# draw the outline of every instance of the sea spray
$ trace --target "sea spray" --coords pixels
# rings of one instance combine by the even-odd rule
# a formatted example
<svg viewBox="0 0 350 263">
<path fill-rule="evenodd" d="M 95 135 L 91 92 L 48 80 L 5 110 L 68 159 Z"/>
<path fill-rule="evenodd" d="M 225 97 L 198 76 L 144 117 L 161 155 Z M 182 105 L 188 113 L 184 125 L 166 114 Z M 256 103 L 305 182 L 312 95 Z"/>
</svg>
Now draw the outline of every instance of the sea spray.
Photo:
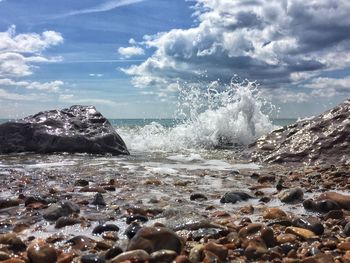
<svg viewBox="0 0 350 263">
<path fill-rule="evenodd" d="M 178 108 L 175 115 L 179 123 L 173 127 L 165 127 L 156 122 L 140 127 L 131 129 L 125 128 L 117 129 L 125 141 L 128 147 L 132 151 L 176 151 L 190 149 L 208 149 L 222 147 L 232 147 L 246 145 L 252 142 L 259 137 L 271 131 L 274 127 L 268 115 L 271 105 L 262 98 L 256 82 L 250 82 L 246 80 L 242 82 L 233 81 L 228 85 L 220 85 L 219 82 L 213 82 L 205 88 L 199 85 L 187 85 L 179 86 L 179 93 Z"/>
</svg>

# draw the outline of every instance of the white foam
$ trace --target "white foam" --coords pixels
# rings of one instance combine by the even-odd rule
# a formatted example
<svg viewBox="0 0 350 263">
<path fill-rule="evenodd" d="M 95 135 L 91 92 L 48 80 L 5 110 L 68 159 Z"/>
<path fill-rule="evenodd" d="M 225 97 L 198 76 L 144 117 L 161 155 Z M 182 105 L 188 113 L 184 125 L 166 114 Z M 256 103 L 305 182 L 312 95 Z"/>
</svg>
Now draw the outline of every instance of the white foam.
<svg viewBox="0 0 350 263">
<path fill-rule="evenodd" d="M 166 157 L 167 159 L 180 162 L 190 162 L 197 161 L 201 161 L 204 159 L 199 155 L 201 154 L 188 154 L 190 155 L 178 154 L 180 155 L 175 155 Z"/>
</svg>

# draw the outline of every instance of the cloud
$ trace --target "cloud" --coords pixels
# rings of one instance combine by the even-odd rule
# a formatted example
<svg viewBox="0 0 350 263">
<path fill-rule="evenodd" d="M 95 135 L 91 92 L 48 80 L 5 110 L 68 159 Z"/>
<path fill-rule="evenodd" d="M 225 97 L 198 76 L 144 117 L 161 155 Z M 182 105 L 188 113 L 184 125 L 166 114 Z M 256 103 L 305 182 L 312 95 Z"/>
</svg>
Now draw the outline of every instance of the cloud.
<svg viewBox="0 0 350 263">
<path fill-rule="evenodd" d="M 36 90 L 54 92 L 58 92 L 60 89 L 64 84 L 64 82 L 57 80 L 49 82 L 45 82 L 43 83 L 35 81 L 34 82 L 24 81 L 16 81 L 6 78 L 8 79 L 0 79 L 0 87 L 21 87 L 30 90 Z"/>
<path fill-rule="evenodd" d="M 60 18 L 78 15 L 93 13 L 110 11 L 116 8 L 129 5 L 134 4 L 145 1 L 146 0 L 108 0 L 110 1 L 105 1 L 102 3 L 96 6 L 89 8 L 73 11 L 60 15 L 59 15 L 54 18 Z"/>
<path fill-rule="evenodd" d="M 294 81 L 309 80 L 325 71 L 341 69 L 350 63 L 350 2 L 346 0 L 322 0 L 316 1 L 294 0 L 256 0 L 252 1 L 240 0 L 235 1 L 229 0 L 196 0 L 194 8 L 194 27 L 187 29 L 176 29 L 150 36 L 144 36 L 143 41 L 130 40 L 134 44 L 140 45 L 155 53 L 142 63 L 121 70 L 132 77 L 132 83 L 137 87 L 144 87 L 151 86 L 165 91 L 169 85 L 179 82 L 195 82 L 203 75 L 208 82 L 220 79 L 224 82 L 228 82 L 234 74 L 253 80 L 258 80 L 263 87 L 276 88 L 284 87 Z"/>
<path fill-rule="evenodd" d="M 130 57 L 143 55 L 145 54 L 144 49 L 140 47 L 131 46 L 129 47 L 121 47 L 118 49 L 118 53 L 123 57 L 126 58 L 130 58 Z"/>
<path fill-rule="evenodd" d="M 97 77 L 98 78 L 103 77 L 104 74 L 96 73 L 90 73 L 89 76 L 92 77 Z"/>
</svg>

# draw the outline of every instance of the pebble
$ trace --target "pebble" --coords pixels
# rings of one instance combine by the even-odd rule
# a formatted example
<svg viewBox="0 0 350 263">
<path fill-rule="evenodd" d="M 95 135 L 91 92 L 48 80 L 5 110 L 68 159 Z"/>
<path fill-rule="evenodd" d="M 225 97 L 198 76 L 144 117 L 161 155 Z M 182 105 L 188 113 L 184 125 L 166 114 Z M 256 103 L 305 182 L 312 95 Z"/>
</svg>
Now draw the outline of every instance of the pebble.
<svg viewBox="0 0 350 263">
<path fill-rule="evenodd" d="M 96 243 L 93 239 L 90 238 L 85 236 L 75 236 L 67 241 L 67 243 L 71 243 L 73 248 L 78 250 L 85 251 L 90 249 L 94 247 Z"/>
<path fill-rule="evenodd" d="M 62 228 L 66 226 L 70 226 L 72 225 L 79 224 L 81 222 L 80 219 L 71 217 L 61 217 L 56 221 L 55 226 L 55 228 L 60 229 L 58 228 Z"/>
<path fill-rule="evenodd" d="M 6 198 L 8 199 L 0 199 L 0 209 L 8 208 L 10 207 L 14 207 L 19 205 L 19 200 L 15 199 L 10 199 Z"/>
<path fill-rule="evenodd" d="M 10 255 L 7 253 L 3 251 L 0 251 L 0 261 L 4 261 L 5 260 L 10 259 Z"/>
<path fill-rule="evenodd" d="M 194 263 L 201 262 L 203 261 L 204 257 L 204 245 L 202 244 L 197 244 L 199 245 L 195 245 L 190 251 L 189 258 L 190 262 Z"/>
<path fill-rule="evenodd" d="M 46 209 L 43 215 L 44 219 L 48 220 L 49 221 L 54 221 L 60 218 L 61 217 L 68 216 L 74 213 L 80 213 L 80 209 L 78 205 L 73 203 L 69 201 L 63 201 L 59 204 L 53 204 Z"/>
<path fill-rule="evenodd" d="M 277 236 L 276 239 L 279 244 L 289 243 L 293 243 L 295 242 L 297 238 L 296 235 L 292 234 L 281 234 Z"/>
<path fill-rule="evenodd" d="M 208 200 L 208 198 L 203 194 L 199 193 L 195 193 L 190 195 L 190 200 L 193 201 L 197 200 L 201 201 Z"/>
<path fill-rule="evenodd" d="M 102 193 L 106 193 L 106 190 L 101 187 L 86 186 L 84 187 L 83 187 L 78 191 L 83 192 L 93 192 Z"/>
<path fill-rule="evenodd" d="M 263 218 L 266 219 L 282 220 L 287 218 L 287 214 L 282 210 L 278 208 L 267 208 L 263 213 Z"/>
<path fill-rule="evenodd" d="M 82 263 L 104 263 L 106 262 L 104 258 L 99 256 L 95 254 L 90 254 L 86 255 L 83 255 L 80 260 L 81 262 Z"/>
<path fill-rule="evenodd" d="M 348 210 L 350 210 L 350 195 L 345 195 L 335 192 L 327 192 L 322 194 L 321 194 L 318 199 L 319 200 L 329 200 L 333 201 L 338 204 L 341 208 Z"/>
<path fill-rule="evenodd" d="M 141 249 L 137 249 L 137 250 L 128 251 L 121 254 L 113 258 L 108 262 L 111 263 L 118 263 L 127 261 L 138 262 L 145 262 L 149 260 L 150 256 L 146 251 Z"/>
<path fill-rule="evenodd" d="M 332 255 L 321 253 L 318 254 L 314 256 L 308 257 L 302 260 L 301 263 L 330 263 L 334 262 Z"/>
<path fill-rule="evenodd" d="M 287 227 L 285 231 L 285 233 L 289 234 L 288 233 L 296 235 L 303 238 L 303 239 L 307 239 L 311 238 L 315 236 L 315 233 L 307 229 L 296 227 Z"/>
<path fill-rule="evenodd" d="M 123 250 L 118 246 L 114 246 L 110 248 L 109 248 L 105 254 L 105 259 L 107 259 L 108 260 L 113 258 L 121 254 L 122 252 L 123 254 Z"/>
<path fill-rule="evenodd" d="M 135 236 L 138 231 L 142 228 L 137 222 L 134 222 L 128 226 L 125 231 L 124 234 L 130 239 Z"/>
<path fill-rule="evenodd" d="M 27 247 L 20 237 L 19 237 L 14 233 L 8 233 L 4 234 L 0 234 L 0 244 L 4 244 L 9 246 L 9 248 L 15 251 L 24 251 Z"/>
<path fill-rule="evenodd" d="M 233 204 L 240 201 L 245 201 L 249 199 L 254 198 L 252 196 L 244 192 L 235 191 L 233 192 L 229 192 L 225 193 L 223 197 L 220 200 L 221 203 L 233 203 Z"/>
<path fill-rule="evenodd" d="M 322 235 L 324 231 L 324 227 L 321 223 L 317 218 L 310 218 L 309 220 L 304 218 L 296 218 L 292 220 L 292 224 L 293 226 L 302 228 L 307 229 L 313 232 L 317 235 Z"/>
<path fill-rule="evenodd" d="M 336 202 L 328 199 L 319 201 L 315 201 L 311 199 L 310 199 L 303 201 L 303 207 L 307 210 L 309 210 L 322 213 L 327 213 L 334 210 L 339 210 L 340 208 L 339 204 Z"/>
<path fill-rule="evenodd" d="M 101 206 L 106 206 L 106 204 L 102 194 L 101 193 L 97 193 L 94 197 L 93 201 L 91 203 L 92 205 Z"/>
<path fill-rule="evenodd" d="M 263 255 L 268 252 L 268 250 L 265 243 L 261 240 L 250 240 L 246 248 L 245 249 L 244 254 L 248 260 L 254 260 L 259 258 Z"/>
<path fill-rule="evenodd" d="M 278 194 L 278 197 L 281 201 L 282 202 L 288 203 L 292 203 L 300 201 L 303 199 L 303 190 L 300 188 L 291 188 L 293 189 L 288 189 Z"/>
<path fill-rule="evenodd" d="M 154 252 L 150 254 L 149 263 L 159 263 L 161 262 L 166 263 L 170 262 L 169 263 L 173 262 L 176 257 L 177 257 L 177 253 L 175 251 L 169 250 L 160 250 L 155 252 Z"/>
<path fill-rule="evenodd" d="M 142 227 L 130 241 L 127 248 L 127 251 L 138 249 L 142 249 L 150 253 L 160 250 L 164 249 L 168 250 L 172 250 L 179 254 L 180 254 L 183 246 L 183 242 L 176 234 L 176 233 L 169 229 L 164 227 Z"/>
<path fill-rule="evenodd" d="M 57 260 L 57 252 L 53 246 L 45 243 L 38 243 L 32 245 L 28 247 L 27 252 L 28 257 L 31 263 L 44 263 L 42 262 L 49 263 L 55 263 Z"/>
<path fill-rule="evenodd" d="M 221 261 L 227 261 L 228 251 L 228 250 L 225 246 L 218 244 L 217 244 L 213 242 L 209 242 L 204 247 L 204 249 L 205 251 L 209 251 L 216 255 Z"/>
<path fill-rule="evenodd" d="M 257 223 L 251 223 L 244 227 L 238 232 L 238 236 L 242 243 L 244 247 L 247 242 L 248 244 L 250 240 L 254 238 L 260 238 L 265 242 L 266 246 L 271 247 L 275 245 L 276 241 L 274 237 L 274 234 L 272 229 L 268 227 L 263 224 Z"/>
<path fill-rule="evenodd" d="M 337 247 L 339 249 L 345 251 L 349 251 L 350 249 L 350 241 L 346 242 L 343 242 L 338 244 Z"/>
<path fill-rule="evenodd" d="M 345 226 L 344 227 L 343 232 L 348 238 L 350 235 L 350 222 L 347 222 Z"/>
<path fill-rule="evenodd" d="M 126 223 L 129 224 L 130 224 L 135 221 L 142 222 L 143 222 L 143 223 L 148 221 L 148 220 L 147 216 L 142 215 L 138 214 L 134 214 L 136 215 L 131 215 L 126 218 Z"/>
<path fill-rule="evenodd" d="M 111 224 L 102 224 L 97 226 L 93 229 L 92 233 L 96 235 L 102 234 L 103 232 L 110 231 L 118 232 L 119 231 L 119 227 L 117 225 Z"/>
</svg>

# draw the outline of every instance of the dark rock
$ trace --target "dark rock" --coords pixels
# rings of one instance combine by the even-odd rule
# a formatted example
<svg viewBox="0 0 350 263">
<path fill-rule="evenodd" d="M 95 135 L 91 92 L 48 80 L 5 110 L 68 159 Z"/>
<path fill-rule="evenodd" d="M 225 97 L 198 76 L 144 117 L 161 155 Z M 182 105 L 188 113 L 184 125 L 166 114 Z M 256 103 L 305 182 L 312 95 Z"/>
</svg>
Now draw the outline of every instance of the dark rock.
<svg viewBox="0 0 350 263">
<path fill-rule="evenodd" d="M 55 226 L 55 228 L 59 229 L 60 228 L 64 228 L 62 227 L 74 225 L 80 223 L 80 220 L 78 218 L 66 217 L 61 217 L 56 221 Z"/>
<path fill-rule="evenodd" d="M 109 153 L 114 155 L 125 154 L 129 154 L 125 144 L 107 119 L 92 106 L 82 106 L 76 105 L 68 109 L 47 111 L 36 114 L 14 122 L 8 122 L 0 125 L 0 153 L 26 152 L 49 153 L 55 152 L 84 153 L 104 154 Z"/>
<path fill-rule="evenodd" d="M 284 191 L 280 193 L 279 194 L 278 196 L 281 201 L 281 202 L 290 203 L 296 202 L 302 200 L 303 198 L 303 193 L 302 189 L 298 188 L 293 188 Z"/>
<path fill-rule="evenodd" d="M 103 225 L 99 225 L 94 228 L 92 233 L 95 234 L 102 234 L 103 232 L 110 231 L 117 232 L 119 231 L 119 227 L 117 225 L 111 224 L 101 224 Z"/>
<path fill-rule="evenodd" d="M 344 218 L 344 214 L 342 210 L 332 210 L 330 211 L 324 215 L 324 220 L 333 219 L 340 219 Z"/>
<path fill-rule="evenodd" d="M 296 162 L 300 163 L 304 162 L 309 163 L 342 163 L 347 161 L 350 154 L 350 121 L 350 100 L 346 100 L 345 102 L 315 118 L 298 122 L 292 125 L 286 126 L 258 139 L 250 148 L 251 155 L 253 160 L 273 163 Z"/>
<path fill-rule="evenodd" d="M 177 236 L 175 232 L 167 228 L 161 227 L 142 227 L 130 241 L 127 248 L 127 251 L 139 249 L 143 249 L 149 253 L 152 253 L 156 251 L 165 249 L 174 251 L 179 255 L 181 251 L 183 246 L 183 241 Z"/>
<path fill-rule="evenodd" d="M 217 239 L 222 236 L 221 235 L 223 231 L 223 230 L 215 228 L 202 228 L 192 232 L 191 235 L 193 240 L 198 241 L 203 238 Z"/>
<path fill-rule="evenodd" d="M 233 203 L 233 204 L 240 201 L 245 201 L 251 198 L 253 198 L 252 196 L 244 192 L 235 191 L 233 192 L 229 192 L 225 193 L 223 197 L 220 200 L 221 203 Z"/>
<path fill-rule="evenodd" d="M 28 247 L 27 254 L 29 259 L 31 263 L 44 263 L 42 262 L 49 263 L 56 263 L 57 261 L 57 252 L 53 246 L 44 243 L 42 244 L 35 244 Z"/>
<path fill-rule="evenodd" d="M 335 201 L 329 200 L 315 201 L 311 199 L 308 199 L 303 202 L 304 209 L 322 213 L 327 213 L 327 212 L 340 209 L 340 206 Z"/>
<path fill-rule="evenodd" d="M 244 254 L 248 260 L 254 260 L 259 258 L 263 255 L 268 252 L 268 250 L 265 243 L 261 240 L 250 240 L 246 248 L 245 249 Z"/>
<path fill-rule="evenodd" d="M 322 235 L 324 231 L 324 227 L 321 222 L 317 219 L 316 218 L 310 219 L 309 220 L 304 218 L 294 218 L 296 219 L 292 220 L 292 225 L 296 227 L 303 228 L 310 230 L 316 234 L 317 235 Z"/>
<path fill-rule="evenodd" d="M 149 263 L 161 263 L 159 262 L 166 263 L 172 263 L 177 256 L 177 254 L 175 251 L 169 250 L 160 250 L 155 252 L 154 252 L 150 254 L 150 256 Z"/>
<path fill-rule="evenodd" d="M 19 205 L 19 201 L 15 199 L 0 199 L 0 209 L 1 209 L 17 206 Z"/>
<path fill-rule="evenodd" d="M 132 224 L 127 227 L 124 233 L 129 239 L 130 239 L 135 236 L 136 233 L 142 228 L 138 223 L 134 222 Z"/>
<path fill-rule="evenodd" d="M 43 215 L 43 216 L 45 219 L 50 221 L 54 221 L 61 217 L 68 216 L 74 213 L 78 213 L 81 211 L 80 210 L 79 206 L 69 201 L 63 201 L 59 204 L 54 204 L 47 208 Z"/>
<path fill-rule="evenodd" d="M 25 206 L 27 206 L 33 203 L 37 203 L 46 204 L 44 205 L 48 204 L 47 200 L 43 197 L 39 195 L 33 195 L 35 196 L 30 196 L 25 199 Z"/>
<path fill-rule="evenodd" d="M 198 200 L 205 201 L 203 200 L 208 200 L 208 198 L 203 194 L 199 193 L 195 193 L 190 195 L 190 200 L 193 201 Z"/>
<path fill-rule="evenodd" d="M 144 250 L 140 249 L 136 249 L 136 250 L 129 251 L 122 253 L 115 257 L 110 260 L 109 263 L 113 263 L 130 262 L 148 262 L 149 258 L 149 254 Z"/>
<path fill-rule="evenodd" d="M 22 251 L 26 249 L 27 247 L 23 241 L 17 235 L 13 233 L 8 233 L 6 234 L 0 234 L 0 244 L 4 244 L 9 246 L 9 248 L 15 251 Z"/>
<path fill-rule="evenodd" d="M 75 185 L 78 186 L 85 187 L 83 186 L 88 186 L 89 185 L 89 181 L 84 179 L 79 179 L 75 181 Z"/>
<path fill-rule="evenodd" d="M 338 204 L 340 208 L 348 210 L 350 210 L 350 195 L 346 195 L 334 192 L 328 192 L 321 194 L 318 198 L 318 200 L 330 200 Z M 334 210 L 333 208 L 332 210 Z"/>
<path fill-rule="evenodd" d="M 135 221 L 142 222 L 147 222 L 148 220 L 148 218 L 146 216 L 138 214 L 134 214 L 136 215 L 131 215 L 126 218 L 126 223 L 129 224 L 130 224 Z"/>
<path fill-rule="evenodd" d="M 346 225 L 344 227 L 343 232 L 347 237 L 350 236 L 350 222 L 346 223 Z"/>
<path fill-rule="evenodd" d="M 106 204 L 104 200 L 103 195 L 101 193 L 97 193 L 94 197 L 93 201 L 91 203 L 92 205 L 101 206 L 106 206 Z"/>
<path fill-rule="evenodd" d="M 104 263 L 106 262 L 104 258 L 94 254 L 90 254 L 82 256 L 80 260 L 81 262 L 82 263 Z"/>
<path fill-rule="evenodd" d="M 265 243 L 267 247 L 271 247 L 275 245 L 276 241 L 274 235 L 273 230 L 263 224 L 257 223 L 251 223 L 241 229 L 240 230 L 238 234 L 239 238 L 244 246 L 247 246 L 247 242 L 248 243 L 253 239 L 261 239 Z"/>
<path fill-rule="evenodd" d="M 67 241 L 67 243 L 71 243 L 73 248 L 78 250 L 85 251 L 93 248 L 94 247 L 96 242 L 92 239 L 88 237 L 84 236 L 75 236 Z"/>
<path fill-rule="evenodd" d="M 107 250 L 107 252 L 105 254 L 105 259 L 109 260 L 110 259 L 111 259 L 115 257 L 124 252 L 123 251 L 119 246 L 114 246 Z"/>
</svg>

